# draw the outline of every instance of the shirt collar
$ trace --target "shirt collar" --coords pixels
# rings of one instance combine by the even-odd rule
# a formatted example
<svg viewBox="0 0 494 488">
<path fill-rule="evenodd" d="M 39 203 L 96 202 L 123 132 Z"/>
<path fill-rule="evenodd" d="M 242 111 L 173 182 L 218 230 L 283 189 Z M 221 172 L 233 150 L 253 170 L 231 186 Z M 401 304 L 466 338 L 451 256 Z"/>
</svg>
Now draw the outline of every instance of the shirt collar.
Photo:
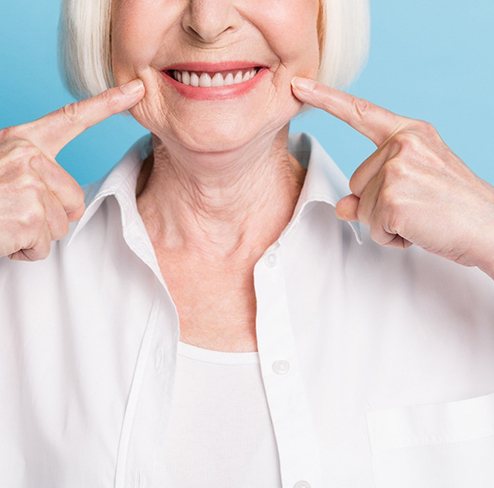
<svg viewBox="0 0 494 488">
<path fill-rule="evenodd" d="M 284 236 L 298 219 L 306 205 L 310 202 L 315 201 L 324 202 L 334 207 L 339 200 L 350 193 L 348 179 L 313 135 L 302 132 L 289 134 L 288 147 L 289 151 L 307 170 L 304 183 L 295 208 L 292 219 L 283 233 Z M 104 176 L 89 186 L 89 190 L 86 195 L 86 208 L 81 218 L 77 223 L 67 243 L 67 248 L 77 235 L 90 220 L 106 197 L 114 195 L 120 203 L 125 200 L 136 210 L 135 193 L 137 181 L 142 163 L 152 151 L 152 137 L 150 133 L 138 139 L 124 155 L 120 161 Z M 362 244 L 362 236 L 359 221 L 346 221 L 352 229 L 358 244 Z"/>
</svg>

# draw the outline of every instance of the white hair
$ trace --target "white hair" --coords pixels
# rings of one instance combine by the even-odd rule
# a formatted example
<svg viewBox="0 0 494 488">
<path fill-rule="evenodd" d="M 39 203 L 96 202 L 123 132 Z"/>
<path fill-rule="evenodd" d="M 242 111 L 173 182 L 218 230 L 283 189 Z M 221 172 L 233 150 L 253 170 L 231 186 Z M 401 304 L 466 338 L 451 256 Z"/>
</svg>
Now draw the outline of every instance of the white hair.
<svg viewBox="0 0 494 488">
<path fill-rule="evenodd" d="M 64 84 L 71 94 L 77 99 L 93 96 L 115 85 L 111 68 L 110 26 L 111 22 L 111 0 L 62 0 L 62 4 L 59 22 L 59 66 Z M 364 67 L 368 56 L 370 36 L 369 0 L 321 0 L 318 19 L 318 28 L 321 57 L 317 81 L 336 88 L 346 88 L 354 81 Z"/>
</svg>

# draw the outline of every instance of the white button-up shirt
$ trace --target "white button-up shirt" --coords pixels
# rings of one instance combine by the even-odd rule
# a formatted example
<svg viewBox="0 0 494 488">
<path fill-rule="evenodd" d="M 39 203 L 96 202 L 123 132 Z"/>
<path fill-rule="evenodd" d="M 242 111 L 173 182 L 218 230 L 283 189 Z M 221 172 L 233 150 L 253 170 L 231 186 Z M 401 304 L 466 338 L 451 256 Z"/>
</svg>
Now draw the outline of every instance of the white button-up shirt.
<svg viewBox="0 0 494 488">
<path fill-rule="evenodd" d="M 462 266 L 413 246 L 405 250 L 380 246 L 371 240 L 366 226 L 336 219 L 334 207 L 339 199 L 350 193 L 347 179 L 312 135 L 290 134 L 289 150 L 308 171 L 291 221 L 254 266 L 254 283 L 257 302 L 256 327 L 260 368 L 278 451 L 281 488 L 345 488 L 492 488 L 494 484 L 494 281 L 477 268 Z M 135 189 L 141 163 L 152 147 L 149 134 L 138 141 L 107 176 L 85 187 L 87 209 L 62 240 L 53 242 L 50 256 L 31 263 L 0 258 L 0 485 L 11 488 L 164 488 L 163 456 L 174 386 L 179 325 L 177 310 L 159 268 L 156 256 L 136 205 Z"/>
</svg>

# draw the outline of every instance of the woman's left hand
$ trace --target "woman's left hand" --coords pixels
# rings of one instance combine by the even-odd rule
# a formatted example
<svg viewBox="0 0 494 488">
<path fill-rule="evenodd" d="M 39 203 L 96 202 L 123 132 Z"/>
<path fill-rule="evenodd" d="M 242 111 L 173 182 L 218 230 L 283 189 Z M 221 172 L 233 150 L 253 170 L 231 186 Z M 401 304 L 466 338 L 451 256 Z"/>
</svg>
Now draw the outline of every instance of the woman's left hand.
<svg viewBox="0 0 494 488">
<path fill-rule="evenodd" d="M 432 125 L 424 121 L 403 117 L 362 99 L 305 78 L 296 78 L 311 82 L 314 88 L 307 90 L 298 89 L 292 82 L 294 94 L 300 101 L 322 109 L 344 121 L 375 143 L 378 149 L 360 165 L 351 177 L 349 184 L 352 194 L 346 196 L 336 204 L 337 217 L 344 220 L 357 220 L 370 226 L 370 237 L 380 245 L 405 248 L 415 244 L 426 250 L 467 266 L 477 266 L 494 278 L 494 187 L 474 174 L 462 160 L 452 152 Z"/>
</svg>

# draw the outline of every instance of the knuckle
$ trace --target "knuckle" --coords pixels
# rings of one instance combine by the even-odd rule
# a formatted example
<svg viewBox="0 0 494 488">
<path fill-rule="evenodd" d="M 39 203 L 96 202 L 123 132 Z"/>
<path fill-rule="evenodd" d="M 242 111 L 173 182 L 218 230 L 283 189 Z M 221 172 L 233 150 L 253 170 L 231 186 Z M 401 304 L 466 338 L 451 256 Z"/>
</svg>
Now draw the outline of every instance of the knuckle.
<svg viewBox="0 0 494 488">
<path fill-rule="evenodd" d="M 78 186 L 71 195 L 70 206 L 70 211 L 66 213 L 68 214 L 69 218 L 73 218 L 78 217 L 84 212 L 85 208 L 85 195 L 84 190 Z"/>
<path fill-rule="evenodd" d="M 17 181 L 17 185 L 20 191 L 25 193 L 32 191 L 38 199 L 42 194 L 46 191 L 46 187 L 44 183 L 40 179 L 32 173 L 28 172 L 21 174 Z"/>
<path fill-rule="evenodd" d="M 82 121 L 81 115 L 78 102 L 73 102 L 75 103 L 70 103 L 65 105 L 61 108 L 61 112 L 66 121 L 71 125 L 76 125 L 81 123 Z"/>
<path fill-rule="evenodd" d="M 21 251 L 16 251 L 8 256 L 9 259 L 13 261 L 22 261 L 26 260 Z"/>
<path fill-rule="evenodd" d="M 108 109 L 112 112 L 118 108 L 118 106 L 121 102 L 121 100 L 115 92 L 110 91 L 106 91 L 101 94 L 101 99 L 104 104 Z"/>
<path fill-rule="evenodd" d="M 383 239 L 388 240 L 388 234 L 397 234 L 398 232 L 399 214 L 393 203 L 389 204 L 386 202 L 391 200 L 394 203 L 394 196 L 387 197 L 381 192 L 376 205 L 375 211 L 375 215 L 379 215 L 379 229 Z"/>
<path fill-rule="evenodd" d="M 18 142 L 31 143 L 25 139 L 26 129 L 26 124 L 22 124 L 24 125 L 11 126 L 0 129 L 0 143 L 14 142 L 14 144 Z"/>
<path fill-rule="evenodd" d="M 400 235 L 401 233 L 402 222 L 400 213 L 395 210 L 389 211 L 388 217 L 383 226 L 383 227 L 387 233 L 394 234 Z"/>
<path fill-rule="evenodd" d="M 394 188 L 391 184 L 383 184 L 383 186 L 380 195 L 380 199 L 384 207 L 388 210 L 394 208 L 398 205 L 398 199 L 397 194 Z"/>
<path fill-rule="evenodd" d="M 67 215 L 69 221 L 75 221 L 80 219 L 84 213 L 85 209 L 85 207 L 86 206 L 82 205 L 75 210 L 68 212 Z"/>
<path fill-rule="evenodd" d="M 26 140 L 22 139 L 17 139 L 13 144 L 9 152 L 9 157 L 11 160 L 23 163 L 27 163 L 34 157 L 41 156 L 41 151 L 38 147 Z"/>
<path fill-rule="evenodd" d="M 398 180 L 402 179 L 406 176 L 407 172 L 406 167 L 406 163 L 403 159 L 395 157 L 388 160 L 384 163 L 383 168 L 383 179 L 384 183 L 388 185 Z"/>
<path fill-rule="evenodd" d="M 9 140 L 15 137 L 15 127 L 5 127 L 7 128 L 0 129 L 0 143 L 4 143 Z"/>
<path fill-rule="evenodd" d="M 20 257 L 15 259 L 19 259 L 25 261 L 37 261 L 46 259 L 49 255 L 51 250 L 51 241 L 48 240 L 43 236 L 36 241 L 33 246 L 27 249 L 22 249 L 15 254 Z"/>
<path fill-rule="evenodd" d="M 364 119 L 366 117 L 369 107 L 369 102 L 366 100 L 352 95 L 351 102 L 355 115 L 360 119 Z"/>
<path fill-rule="evenodd" d="M 398 150 L 398 153 L 402 153 L 409 154 L 415 152 L 420 144 L 420 140 L 419 136 L 409 131 L 397 133 L 393 138 Z"/>
<path fill-rule="evenodd" d="M 43 205 L 39 203 L 38 204 L 34 204 L 30 205 L 28 209 L 20 214 L 18 218 L 18 223 L 23 227 L 30 229 L 36 229 L 40 227 L 44 221 L 45 217 L 45 211 Z"/>
<path fill-rule="evenodd" d="M 46 247 L 41 248 L 38 243 L 36 248 L 21 249 L 8 257 L 14 261 L 27 261 L 25 262 L 34 261 L 39 261 L 48 257 L 49 251 L 47 253 Z"/>
<path fill-rule="evenodd" d="M 436 134 L 437 132 L 435 128 L 430 122 L 423 120 L 420 120 L 416 121 L 416 127 L 423 133 L 430 136 Z"/>
</svg>

